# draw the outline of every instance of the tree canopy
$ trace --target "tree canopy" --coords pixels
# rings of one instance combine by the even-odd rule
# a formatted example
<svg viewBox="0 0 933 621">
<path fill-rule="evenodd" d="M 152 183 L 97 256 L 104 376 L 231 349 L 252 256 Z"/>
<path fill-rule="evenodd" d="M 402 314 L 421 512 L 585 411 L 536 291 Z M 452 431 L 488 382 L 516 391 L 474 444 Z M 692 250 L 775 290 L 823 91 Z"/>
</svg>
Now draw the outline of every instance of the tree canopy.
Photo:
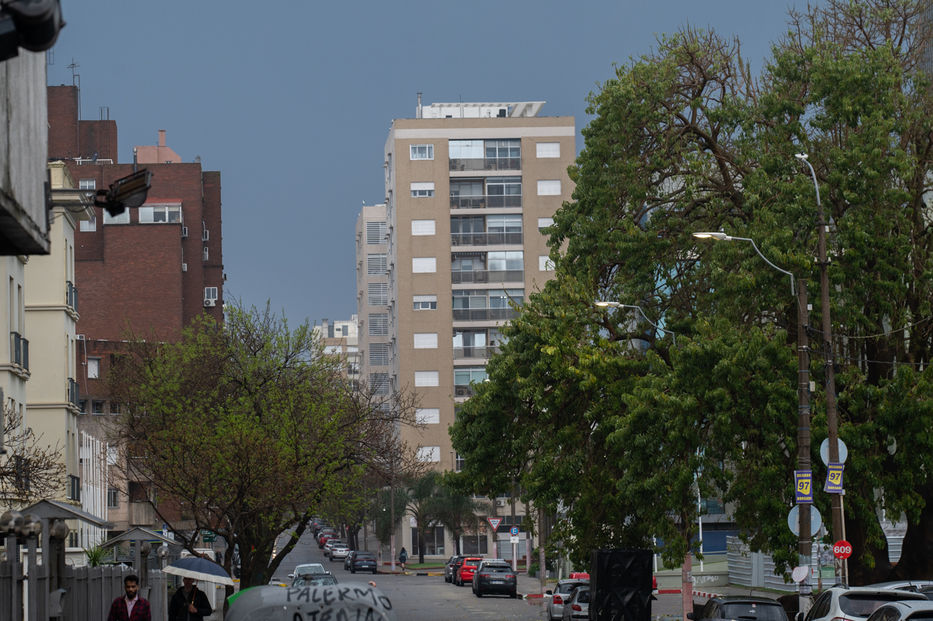
<svg viewBox="0 0 933 621">
<path fill-rule="evenodd" d="M 186 545 L 192 546 L 191 533 L 199 529 L 212 529 L 239 551 L 243 585 L 266 584 L 285 554 L 292 548 L 326 497 L 349 497 L 368 463 L 377 463 L 385 454 L 398 454 L 397 426 L 413 422 L 413 409 L 402 394 L 386 401 L 348 381 L 337 358 L 322 355 L 322 345 L 306 323 L 291 329 L 286 319 L 265 310 L 230 307 L 222 325 L 205 315 L 185 330 L 179 343 L 134 342 L 117 359 L 109 380 L 114 398 L 123 405 L 116 433 L 125 448 L 128 480 L 145 482 L 152 490 L 149 498 L 164 519 L 176 514 L 180 519 L 165 519 Z M 294 536 L 276 556 L 271 556 L 277 535 L 293 527 Z M 231 554 L 225 556 L 228 570 Z"/>
<path fill-rule="evenodd" d="M 820 313 L 831 311 L 841 437 L 850 448 L 845 470 L 846 532 L 856 551 L 849 564 L 852 584 L 881 580 L 893 573 L 933 578 L 933 562 L 923 553 L 933 536 L 932 433 L 933 251 L 929 197 L 933 159 L 933 107 L 922 42 L 929 40 L 920 2 L 909 0 L 831 0 L 790 17 L 788 35 L 776 44 L 761 77 L 754 78 L 741 57 L 739 42 L 692 28 L 661 38 L 656 50 L 623 65 L 590 96 L 584 146 L 570 174 L 576 185 L 572 200 L 556 213 L 549 240 L 556 278 L 531 297 L 505 334 L 509 340 L 488 366 L 489 379 L 463 407 L 450 434 L 478 491 L 497 491 L 507 484 L 503 460 L 518 474 L 525 499 L 565 515 L 557 530 L 578 562 L 599 545 L 649 545 L 655 536 L 663 538 L 665 559 L 679 561 L 695 542 L 696 494 L 724 499 L 752 548 L 772 551 L 782 568 L 795 561 L 794 539 L 784 520 L 793 503 L 797 437 L 797 303 L 787 275 L 768 266 L 747 243 L 700 243 L 693 232 L 716 231 L 753 240 L 766 258 L 801 281 L 817 282 L 817 204 L 813 180 L 794 154 L 808 153 L 829 225 L 831 309 L 823 309 L 816 297 L 807 331 L 818 342 Z M 890 518 L 909 522 L 901 560 L 893 569 L 878 519 L 882 512 Z M 823 387 L 812 396 L 813 447 L 827 436 Z M 820 387 L 825 361 L 812 351 L 812 378 Z M 642 310 L 596 308 L 599 299 L 637 306 Z M 817 488 L 816 505 L 829 516 L 829 498 Z M 826 475 L 814 450 L 814 481 Z"/>
</svg>

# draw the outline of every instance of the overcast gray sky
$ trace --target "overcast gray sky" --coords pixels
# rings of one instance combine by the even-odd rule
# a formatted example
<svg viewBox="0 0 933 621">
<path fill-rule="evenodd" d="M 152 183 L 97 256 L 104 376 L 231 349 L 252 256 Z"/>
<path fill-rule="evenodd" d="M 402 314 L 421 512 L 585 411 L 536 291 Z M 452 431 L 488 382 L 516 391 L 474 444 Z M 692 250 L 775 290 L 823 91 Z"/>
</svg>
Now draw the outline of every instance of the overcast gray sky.
<svg viewBox="0 0 933 621">
<path fill-rule="evenodd" d="M 80 78 L 83 119 L 98 119 L 104 106 L 118 126 L 120 161 L 131 161 L 132 145 L 156 145 L 158 129 L 167 130 L 167 143 L 187 162 L 200 155 L 203 168 L 222 172 L 225 296 L 284 311 L 290 322 L 348 319 L 355 311 L 354 224 L 362 204 L 383 202 L 382 150 L 392 119 L 413 117 L 418 90 L 426 102 L 546 100 L 542 115 L 574 115 L 578 131 L 586 124 L 586 95 L 612 75 L 613 66 L 650 51 L 658 36 L 690 24 L 741 38 L 744 56 L 759 70 L 771 44 L 786 32 L 788 6 L 806 6 L 804 1 L 739 0 L 569 1 L 535 0 L 408 1 L 186 0 L 61 0 L 66 24 L 53 51 L 47 79 L 51 85 L 72 84 L 72 61 Z"/>
</svg>

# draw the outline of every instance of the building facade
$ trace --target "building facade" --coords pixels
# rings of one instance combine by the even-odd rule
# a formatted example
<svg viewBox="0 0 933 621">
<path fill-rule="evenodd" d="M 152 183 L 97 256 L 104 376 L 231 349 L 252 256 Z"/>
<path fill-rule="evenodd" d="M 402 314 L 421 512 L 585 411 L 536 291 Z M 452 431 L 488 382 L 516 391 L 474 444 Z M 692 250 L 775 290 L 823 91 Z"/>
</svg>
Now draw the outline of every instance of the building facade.
<svg viewBox="0 0 933 621">
<path fill-rule="evenodd" d="M 320 325 L 314 326 L 313 333 L 321 340 L 324 355 L 338 358 L 345 375 L 353 387 L 358 385 L 360 376 L 360 357 L 358 343 L 358 316 L 353 314 L 349 320 L 342 320 L 332 321 L 328 319 L 323 319 Z"/>
<path fill-rule="evenodd" d="M 96 206 L 92 218 L 80 223 L 75 239 L 75 280 L 81 295 L 82 314 L 78 323 L 77 380 L 82 415 L 79 428 L 97 439 L 106 437 L 102 429 L 108 415 L 119 413 L 116 404 L 110 402 L 106 381 L 113 355 L 120 353 L 124 340 L 138 338 L 160 341 L 178 340 L 184 327 L 203 312 L 222 322 L 223 316 L 223 270 L 220 172 L 202 170 L 200 162 L 184 162 L 166 143 L 166 131 L 158 131 L 157 145 L 135 146 L 132 163 L 120 163 L 117 150 L 117 126 L 113 120 L 88 121 L 79 119 L 79 90 L 74 86 L 48 87 L 49 156 L 62 158 L 81 190 L 92 191 L 108 188 L 114 181 L 145 167 L 152 173 L 151 187 L 144 205 L 115 216 Z M 121 481 L 116 465 L 112 465 L 106 496 L 110 519 L 118 532 L 134 526 L 163 527 L 148 501 L 154 494 L 143 481 Z M 106 461 L 115 464 L 112 448 Z"/>
<path fill-rule="evenodd" d="M 575 127 L 573 117 L 538 117 L 543 102 L 420 104 L 414 119 L 395 119 L 385 144 L 385 246 L 379 244 L 379 214 L 375 207 L 361 214 L 357 232 L 358 268 L 363 377 L 373 385 L 388 381 L 390 390 L 414 391 L 420 401 L 416 416 L 423 428 L 402 430 L 403 439 L 418 450 L 418 459 L 440 470 L 460 470 L 460 458 L 453 451 L 448 431 L 455 418 L 457 405 L 472 396 L 474 385 L 486 379 L 485 364 L 502 341 L 501 326 L 513 317 L 527 296 L 553 276 L 544 229 L 551 224 L 554 212 L 571 197 L 572 185 L 566 170 L 575 158 Z M 441 530 L 426 545 L 426 554 L 445 554 L 448 543 Z M 385 262 L 387 299 L 379 297 L 380 269 Z M 402 542 L 413 552 L 412 529 L 405 525 Z M 503 501 L 499 515 L 511 512 Z"/>
</svg>

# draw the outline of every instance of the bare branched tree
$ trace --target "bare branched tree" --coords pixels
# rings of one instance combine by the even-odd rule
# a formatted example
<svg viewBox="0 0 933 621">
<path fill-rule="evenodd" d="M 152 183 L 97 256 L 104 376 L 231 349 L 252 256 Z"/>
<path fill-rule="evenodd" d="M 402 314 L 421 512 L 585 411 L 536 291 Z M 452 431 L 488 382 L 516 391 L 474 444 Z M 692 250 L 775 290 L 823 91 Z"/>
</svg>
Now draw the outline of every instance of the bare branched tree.
<svg viewBox="0 0 933 621">
<path fill-rule="evenodd" d="M 5 455 L 0 456 L 0 502 L 5 510 L 26 505 L 36 500 L 49 496 L 58 496 L 64 490 L 65 465 L 62 459 L 62 447 L 58 445 L 52 446 L 48 444 L 29 427 L 24 424 L 22 415 L 12 408 L 4 407 L 3 431 Z"/>
</svg>

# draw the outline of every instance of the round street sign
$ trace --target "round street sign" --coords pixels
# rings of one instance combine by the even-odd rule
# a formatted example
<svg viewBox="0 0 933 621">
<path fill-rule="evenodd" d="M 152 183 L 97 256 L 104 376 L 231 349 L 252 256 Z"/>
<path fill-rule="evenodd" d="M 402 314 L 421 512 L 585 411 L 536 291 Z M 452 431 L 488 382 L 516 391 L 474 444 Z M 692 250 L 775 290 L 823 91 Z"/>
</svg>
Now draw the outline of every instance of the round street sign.
<svg viewBox="0 0 933 621">
<path fill-rule="evenodd" d="M 850 557 L 853 551 L 852 544 L 845 540 L 840 540 L 834 544 L 832 549 L 835 557 L 841 559 L 846 559 Z"/>
<path fill-rule="evenodd" d="M 820 454 L 822 462 L 827 466 L 829 463 L 829 441 L 827 437 L 820 445 Z M 844 464 L 847 458 L 847 447 L 841 438 L 838 438 L 837 441 L 839 461 L 838 463 Z"/>
<path fill-rule="evenodd" d="M 792 578 L 795 583 L 800 583 L 808 576 L 810 572 L 810 568 L 805 566 L 798 566 L 793 569 L 792 574 Z"/>
<path fill-rule="evenodd" d="M 787 521 L 789 527 L 793 534 L 799 536 L 799 509 L 797 504 L 789 510 Z M 810 511 L 811 515 L 811 536 L 815 536 L 819 531 L 822 525 L 822 520 L 821 515 L 816 507 L 811 505 Z"/>
<path fill-rule="evenodd" d="M 512 526 L 510 529 L 510 535 L 513 536 L 518 536 L 520 531 L 518 526 Z"/>
</svg>

